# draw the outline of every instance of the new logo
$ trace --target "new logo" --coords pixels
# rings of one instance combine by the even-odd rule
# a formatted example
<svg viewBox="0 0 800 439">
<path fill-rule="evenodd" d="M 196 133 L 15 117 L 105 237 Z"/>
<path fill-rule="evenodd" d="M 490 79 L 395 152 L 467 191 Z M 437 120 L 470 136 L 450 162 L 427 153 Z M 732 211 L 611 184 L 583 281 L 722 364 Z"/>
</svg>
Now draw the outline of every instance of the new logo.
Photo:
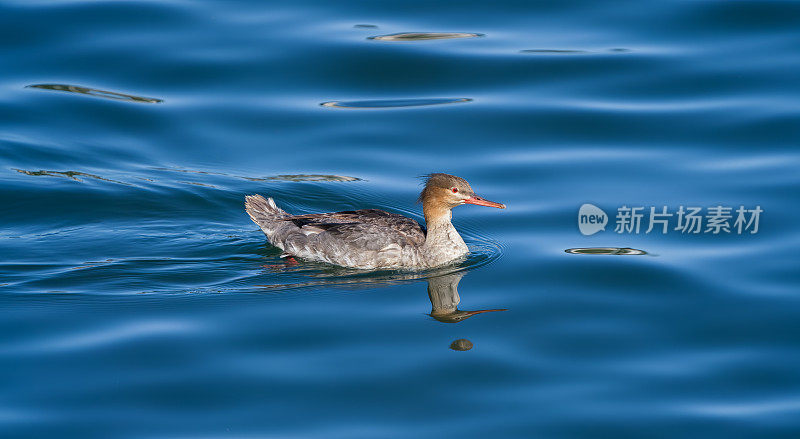
<svg viewBox="0 0 800 439">
<path fill-rule="evenodd" d="M 604 231 L 605 227 L 608 222 L 608 217 L 605 212 L 596 206 L 587 203 L 581 206 L 578 213 L 578 226 L 581 233 L 586 236 L 594 234 L 602 230 Z"/>
</svg>

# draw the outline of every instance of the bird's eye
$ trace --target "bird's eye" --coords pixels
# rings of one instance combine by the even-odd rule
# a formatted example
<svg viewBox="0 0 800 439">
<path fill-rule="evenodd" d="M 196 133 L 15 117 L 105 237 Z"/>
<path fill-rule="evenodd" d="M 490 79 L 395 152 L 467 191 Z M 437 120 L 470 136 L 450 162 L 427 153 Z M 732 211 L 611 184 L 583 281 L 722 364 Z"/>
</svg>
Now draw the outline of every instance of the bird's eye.
<svg viewBox="0 0 800 439">
<path fill-rule="evenodd" d="M 458 193 L 458 189 L 455 187 L 453 187 L 452 190 L 453 193 Z"/>
</svg>

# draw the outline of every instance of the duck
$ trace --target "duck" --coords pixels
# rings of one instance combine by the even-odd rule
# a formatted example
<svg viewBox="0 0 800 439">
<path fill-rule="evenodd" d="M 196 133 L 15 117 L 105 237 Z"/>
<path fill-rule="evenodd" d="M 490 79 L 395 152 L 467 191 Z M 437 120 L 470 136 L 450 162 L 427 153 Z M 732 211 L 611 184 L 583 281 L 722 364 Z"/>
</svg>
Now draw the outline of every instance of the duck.
<svg viewBox="0 0 800 439">
<path fill-rule="evenodd" d="M 422 270 L 451 264 L 465 257 L 470 250 L 451 222 L 453 207 L 468 204 L 504 209 L 506 205 L 484 199 L 477 195 L 466 180 L 457 176 L 444 173 L 433 173 L 424 176 L 424 187 L 417 200 L 422 204 L 425 227 L 413 219 L 402 215 L 377 209 L 366 209 L 324 213 L 291 215 L 276 205 L 273 197 L 266 198 L 261 195 L 246 195 L 245 200 L 245 209 L 251 219 L 263 232 L 270 243 L 283 251 L 281 256 L 326 263 L 349 268 L 368 270 L 383 269 Z"/>
</svg>

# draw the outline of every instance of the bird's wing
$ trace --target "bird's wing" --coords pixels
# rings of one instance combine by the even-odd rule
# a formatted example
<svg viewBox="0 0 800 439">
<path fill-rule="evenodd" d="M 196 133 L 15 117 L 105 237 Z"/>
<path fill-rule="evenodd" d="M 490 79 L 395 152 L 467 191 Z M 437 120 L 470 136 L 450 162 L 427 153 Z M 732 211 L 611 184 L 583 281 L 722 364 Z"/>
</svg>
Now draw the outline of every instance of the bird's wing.
<svg viewBox="0 0 800 439">
<path fill-rule="evenodd" d="M 424 243 L 426 230 L 416 221 L 405 216 L 376 209 L 364 209 L 362 210 L 288 216 L 280 219 L 286 221 L 291 221 L 307 234 L 327 232 L 340 238 L 348 240 L 369 237 L 383 241 L 396 242 L 401 245 L 420 245 Z"/>
</svg>

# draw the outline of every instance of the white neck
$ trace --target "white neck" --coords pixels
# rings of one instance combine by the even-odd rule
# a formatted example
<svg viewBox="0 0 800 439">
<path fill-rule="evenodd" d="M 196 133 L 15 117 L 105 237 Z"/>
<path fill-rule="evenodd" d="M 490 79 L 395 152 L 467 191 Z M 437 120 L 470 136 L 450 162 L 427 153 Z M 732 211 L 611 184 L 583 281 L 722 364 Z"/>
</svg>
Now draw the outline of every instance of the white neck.
<svg viewBox="0 0 800 439">
<path fill-rule="evenodd" d="M 468 248 L 459 234 L 451 222 L 451 213 L 448 208 L 445 213 L 434 218 L 429 218 L 427 222 L 427 231 L 426 240 L 423 247 L 423 254 L 429 265 L 432 266 L 441 265 L 463 256 L 468 252 Z"/>
</svg>

